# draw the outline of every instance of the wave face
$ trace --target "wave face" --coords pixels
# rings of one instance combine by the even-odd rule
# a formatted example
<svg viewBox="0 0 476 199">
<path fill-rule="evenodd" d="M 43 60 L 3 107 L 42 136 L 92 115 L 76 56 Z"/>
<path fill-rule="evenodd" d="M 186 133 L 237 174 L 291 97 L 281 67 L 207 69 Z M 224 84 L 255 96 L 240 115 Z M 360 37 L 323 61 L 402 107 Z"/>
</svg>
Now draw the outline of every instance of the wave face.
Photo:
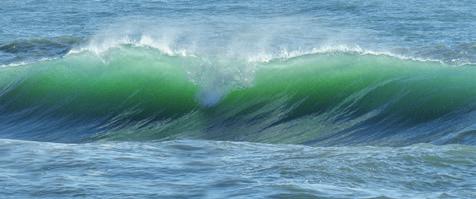
<svg viewBox="0 0 476 199">
<path fill-rule="evenodd" d="M 406 145 L 423 142 L 438 144 L 454 143 L 476 144 L 475 128 L 476 70 L 474 65 L 453 66 L 431 61 L 406 60 L 389 56 L 336 51 L 274 59 L 267 62 L 249 62 L 237 60 L 219 60 L 195 56 L 167 55 L 153 48 L 123 45 L 98 55 L 87 51 L 70 54 L 58 59 L 43 61 L 21 66 L 0 68 L 0 137 L 5 138 L 62 142 L 86 142 L 98 140 L 168 140 L 182 138 L 303 144 L 323 146 L 336 145 Z M 219 65 L 226 66 L 227 70 L 210 70 Z"/>
</svg>

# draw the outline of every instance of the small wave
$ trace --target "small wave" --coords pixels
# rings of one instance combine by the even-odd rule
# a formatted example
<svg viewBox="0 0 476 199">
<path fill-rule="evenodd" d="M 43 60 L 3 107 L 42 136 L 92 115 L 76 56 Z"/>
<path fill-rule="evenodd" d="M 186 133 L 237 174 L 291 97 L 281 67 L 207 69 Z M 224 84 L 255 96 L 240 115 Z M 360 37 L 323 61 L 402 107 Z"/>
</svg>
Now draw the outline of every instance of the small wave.
<svg viewBox="0 0 476 199">
<path fill-rule="evenodd" d="M 0 44 L 0 53 L 8 55 L 6 59 L 2 59 L 0 67 L 4 67 L 19 66 L 28 64 L 40 61 L 44 61 L 61 57 L 66 54 L 77 44 L 81 43 L 82 39 L 73 37 L 54 37 L 52 38 L 37 38 L 16 40 L 5 44 Z"/>
</svg>

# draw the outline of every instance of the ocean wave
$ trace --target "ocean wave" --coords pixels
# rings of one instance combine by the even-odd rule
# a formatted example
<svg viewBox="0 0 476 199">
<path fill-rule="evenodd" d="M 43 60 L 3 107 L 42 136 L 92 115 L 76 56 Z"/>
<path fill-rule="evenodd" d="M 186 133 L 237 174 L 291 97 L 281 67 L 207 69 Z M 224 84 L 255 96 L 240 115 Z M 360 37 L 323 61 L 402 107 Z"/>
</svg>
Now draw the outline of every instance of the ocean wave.
<svg viewBox="0 0 476 199">
<path fill-rule="evenodd" d="M 24 67 L 2 67 L 0 86 L 0 135 L 5 138 L 65 142 L 75 142 L 101 140 L 156 140 L 186 138 L 322 145 L 406 145 L 422 142 L 439 144 L 452 143 L 474 144 L 476 140 L 473 132 L 475 117 L 476 84 L 473 77 L 476 71 L 474 66 L 453 67 L 447 64 L 431 61 L 406 60 L 384 54 L 358 53 L 326 50 L 313 54 L 289 56 L 285 59 L 275 59 L 250 65 L 241 60 L 211 61 L 197 57 L 170 56 L 155 48 L 127 46 L 104 51 L 101 56 L 88 52 L 67 55 L 62 58 L 29 64 Z M 243 70 L 245 66 L 252 69 Z"/>
</svg>

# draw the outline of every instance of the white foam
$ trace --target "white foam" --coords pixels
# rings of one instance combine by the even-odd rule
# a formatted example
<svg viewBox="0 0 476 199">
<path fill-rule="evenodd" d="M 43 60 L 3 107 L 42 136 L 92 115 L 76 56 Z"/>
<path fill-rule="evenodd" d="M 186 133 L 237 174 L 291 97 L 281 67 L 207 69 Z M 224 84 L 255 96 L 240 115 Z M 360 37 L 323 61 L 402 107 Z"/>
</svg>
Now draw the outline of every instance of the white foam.
<svg viewBox="0 0 476 199">
<path fill-rule="evenodd" d="M 15 62 L 7 64 L 4 64 L 0 65 L 0 68 L 13 67 L 14 67 L 22 66 L 34 63 L 39 62 L 47 61 L 56 59 L 58 58 L 40 58 L 42 59 L 38 59 L 33 61 L 25 61 Z"/>
<path fill-rule="evenodd" d="M 136 47 L 142 47 L 153 48 L 158 50 L 162 53 L 169 56 L 195 56 L 184 49 L 177 49 L 173 48 L 173 41 L 163 38 L 159 38 L 157 39 L 150 35 L 144 34 L 137 39 L 133 38 L 128 35 L 117 37 L 111 36 L 113 37 L 106 38 L 102 36 L 97 36 L 90 40 L 87 45 L 76 48 L 71 49 L 66 55 L 75 54 L 86 52 L 91 52 L 97 55 L 100 55 L 112 49 L 122 48 L 123 46 L 128 45 Z"/>
<path fill-rule="evenodd" d="M 434 62 L 443 63 L 443 61 L 435 59 L 431 59 L 415 57 L 407 56 L 394 53 L 387 51 L 381 51 L 365 49 L 357 45 L 346 45 L 340 44 L 338 45 L 324 45 L 320 47 L 313 48 L 309 50 L 291 50 L 283 49 L 278 53 L 274 55 L 265 53 L 254 56 L 249 57 L 248 61 L 253 62 L 267 62 L 278 59 L 288 59 L 308 55 L 317 54 L 340 53 L 349 53 L 363 55 L 369 55 L 386 56 L 393 57 L 404 60 L 409 60 L 427 62 Z"/>
<path fill-rule="evenodd" d="M 185 56 L 202 57 L 206 59 L 216 57 L 223 59 L 246 61 L 251 63 L 268 62 L 275 59 L 285 59 L 312 54 L 335 53 L 339 52 L 366 55 L 383 55 L 408 60 L 443 62 L 435 59 L 428 59 L 403 55 L 386 50 L 374 50 L 351 42 L 360 40 L 348 35 L 359 35 L 365 37 L 365 35 L 356 34 L 362 31 L 355 31 L 350 34 L 341 35 L 329 34 L 329 30 L 323 29 L 314 33 L 322 34 L 325 38 L 307 42 L 299 41 L 293 42 L 281 36 L 293 30 L 280 26 L 264 26 L 260 25 L 249 27 L 243 27 L 239 26 L 229 32 L 217 32 L 215 27 L 211 26 L 190 24 L 186 25 L 180 22 L 160 21 L 140 19 L 126 19 L 117 22 L 96 33 L 87 44 L 71 50 L 68 54 L 80 53 L 85 51 L 100 55 L 112 49 L 121 48 L 125 46 L 144 47 L 156 49 L 165 55 L 174 56 Z M 288 18 L 285 23 L 298 23 L 302 19 Z"/>
</svg>

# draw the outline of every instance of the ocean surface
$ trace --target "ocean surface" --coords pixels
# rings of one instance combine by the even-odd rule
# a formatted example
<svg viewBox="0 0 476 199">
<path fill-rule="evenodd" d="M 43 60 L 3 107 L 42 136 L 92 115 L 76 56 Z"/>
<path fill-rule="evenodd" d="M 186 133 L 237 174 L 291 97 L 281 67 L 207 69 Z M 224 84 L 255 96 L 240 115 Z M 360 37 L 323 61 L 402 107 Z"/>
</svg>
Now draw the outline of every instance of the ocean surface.
<svg viewBox="0 0 476 199">
<path fill-rule="evenodd" d="M 93 1 L 1 0 L 0 6 L 0 198 L 382 198 L 476 198 L 476 11 L 475 0 L 423 1 L 411 0 L 389 1 L 380 0 L 274 1 L 211 1 L 97 0 Z"/>
</svg>

